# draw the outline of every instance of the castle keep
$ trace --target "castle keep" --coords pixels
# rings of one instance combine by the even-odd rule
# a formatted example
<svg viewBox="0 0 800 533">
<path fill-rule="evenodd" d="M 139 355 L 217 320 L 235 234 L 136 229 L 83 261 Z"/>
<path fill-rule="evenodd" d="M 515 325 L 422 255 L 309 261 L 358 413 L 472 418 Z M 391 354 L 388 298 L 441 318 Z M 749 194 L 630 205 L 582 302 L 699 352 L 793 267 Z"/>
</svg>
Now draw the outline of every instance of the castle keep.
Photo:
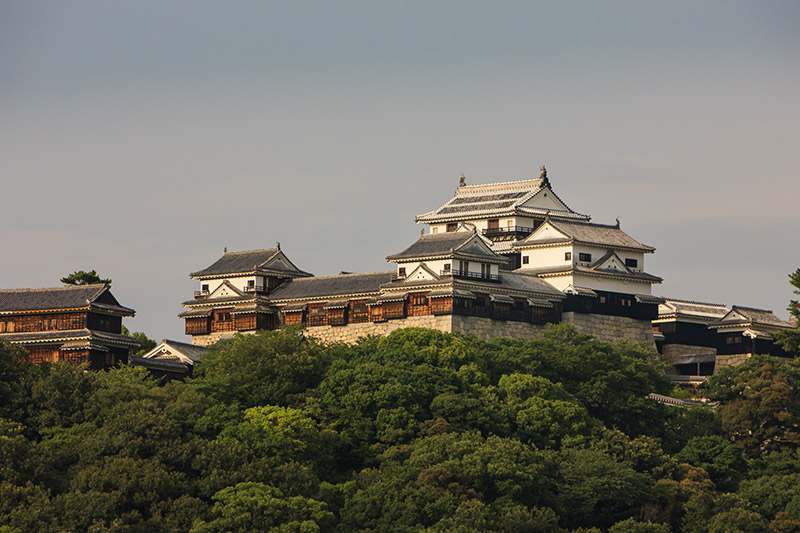
<svg viewBox="0 0 800 533">
<path fill-rule="evenodd" d="M 627 339 L 655 344 L 650 321 L 657 318 L 660 299 L 651 296 L 651 286 L 662 279 L 644 271 L 644 257 L 656 249 L 634 240 L 617 225 L 593 224 L 589 216 L 573 211 L 554 192 L 544 168 L 538 179 L 467 186 L 463 177 L 454 196 L 440 208 L 415 218 L 429 229 L 406 249 L 386 257 L 394 269 L 381 272 L 316 277 L 297 268 L 278 246 L 268 249 L 225 253 L 214 264 L 189 276 L 201 284 L 193 299 L 185 302 L 186 331 L 195 344 L 206 345 L 239 332 L 278 328 L 283 325 L 306 325 L 308 334 L 326 341 L 353 342 L 364 335 L 385 334 L 400 327 L 421 326 L 452 332 L 470 333 L 482 338 L 500 337 L 528 338 L 539 334 L 547 323 L 566 322 L 602 340 Z"/>
</svg>

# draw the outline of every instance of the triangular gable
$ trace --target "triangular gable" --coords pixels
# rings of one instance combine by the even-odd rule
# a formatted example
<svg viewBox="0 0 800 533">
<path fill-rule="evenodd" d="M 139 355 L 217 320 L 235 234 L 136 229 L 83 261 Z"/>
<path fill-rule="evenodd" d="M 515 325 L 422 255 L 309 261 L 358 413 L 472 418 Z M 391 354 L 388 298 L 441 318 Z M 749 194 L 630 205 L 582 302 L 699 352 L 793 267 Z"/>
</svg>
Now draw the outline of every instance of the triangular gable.
<svg viewBox="0 0 800 533">
<path fill-rule="evenodd" d="M 570 236 L 564 233 L 553 225 L 548 219 L 528 236 L 517 244 L 520 245 L 528 243 L 535 243 L 538 241 L 544 241 L 563 240 L 565 243 L 573 239 Z"/>
<path fill-rule="evenodd" d="M 224 298 L 229 297 L 242 296 L 243 292 L 239 290 L 226 280 L 215 289 L 208 297 L 209 299 L 218 298 Z"/>
<path fill-rule="evenodd" d="M 191 365 L 195 362 L 193 360 L 172 347 L 165 343 L 161 343 L 142 357 L 145 359 L 170 359 L 177 358 L 182 363 Z"/>
<path fill-rule="evenodd" d="M 720 323 L 729 322 L 739 323 L 740 322 L 751 322 L 751 319 L 743 314 L 740 313 L 733 309 L 726 314 L 723 318 L 719 320 Z"/>
<path fill-rule="evenodd" d="M 120 306 L 119 302 L 116 299 L 110 292 L 108 286 L 106 285 L 99 290 L 96 294 L 89 299 L 90 302 L 104 303 L 116 306 Z"/>
<path fill-rule="evenodd" d="M 623 261 L 614 251 L 610 250 L 590 267 L 596 270 L 608 270 L 617 271 L 629 274 L 633 272 L 625 265 Z"/>
<path fill-rule="evenodd" d="M 404 279 L 403 283 L 412 283 L 420 281 L 432 280 L 434 281 L 440 279 L 440 276 L 435 273 L 428 267 L 424 264 L 420 264 Z"/>
<path fill-rule="evenodd" d="M 542 188 L 537 191 L 529 198 L 520 204 L 521 207 L 527 207 L 551 210 L 568 211 L 572 211 L 548 188 Z"/>
<path fill-rule="evenodd" d="M 464 243 L 455 248 L 454 252 L 472 255 L 478 255 L 489 256 L 496 259 L 498 257 L 483 240 L 483 239 L 476 234 L 475 236 Z"/>
<path fill-rule="evenodd" d="M 283 252 L 279 250 L 267 260 L 259 265 L 259 269 L 265 269 L 283 271 L 295 273 L 305 273 L 298 269 L 288 258 Z"/>
</svg>

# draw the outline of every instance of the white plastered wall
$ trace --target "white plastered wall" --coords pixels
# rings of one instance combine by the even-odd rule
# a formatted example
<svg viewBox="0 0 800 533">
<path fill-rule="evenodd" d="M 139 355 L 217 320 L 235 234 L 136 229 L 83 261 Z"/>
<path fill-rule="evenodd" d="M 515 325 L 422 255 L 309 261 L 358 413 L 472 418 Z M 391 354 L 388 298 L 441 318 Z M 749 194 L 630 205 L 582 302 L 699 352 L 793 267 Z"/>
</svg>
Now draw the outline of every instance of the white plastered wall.
<svg viewBox="0 0 800 533">
<path fill-rule="evenodd" d="M 250 276 L 232 277 L 223 279 L 201 280 L 199 289 L 202 290 L 202 285 L 208 285 L 209 293 L 212 293 L 223 284 L 224 281 L 228 281 L 232 285 L 241 291 L 243 291 L 247 286 L 249 281 L 253 280 L 258 287 L 264 285 L 264 277 L 260 276 Z"/>
</svg>

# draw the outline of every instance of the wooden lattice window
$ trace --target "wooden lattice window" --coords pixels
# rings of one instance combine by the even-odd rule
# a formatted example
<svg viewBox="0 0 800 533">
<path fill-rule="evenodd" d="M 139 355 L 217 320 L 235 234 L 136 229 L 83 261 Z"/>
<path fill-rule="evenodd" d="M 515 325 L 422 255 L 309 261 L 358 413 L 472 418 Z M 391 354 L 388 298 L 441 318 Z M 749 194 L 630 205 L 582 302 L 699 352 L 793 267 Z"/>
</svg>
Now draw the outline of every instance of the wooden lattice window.
<svg viewBox="0 0 800 533">
<path fill-rule="evenodd" d="M 409 295 L 409 303 L 408 316 L 420 316 L 429 314 L 430 312 L 428 304 L 428 299 L 425 293 L 414 293 Z"/>
<path fill-rule="evenodd" d="M 313 306 L 309 305 L 308 316 L 308 326 L 321 326 L 326 325 L 326 311 L 323 306 L 323 304 L 316 304 Z"/>
<path fill-rule="evenodd" d="M 436 315 L 452 314 L 453 310 L 453 297 L 440 297 L 438 298 L 430 298 L 430 304 L 431 312 Z"/>
<path fill-rule="evenodd" d="M 361 300 L 357 301 L 350 301 L 350 310 L 349 319 L 350 323 L 361 323 L 369 321 L 369 310 L 365 300 Z"/>
<path fill-rule="evenodd" d="M 382 306 L 383 308 L 383 317 L 386 319 L 401 318 L 405 318 L 406 315 L 405 310 L 405 301 L 393 301 L 391 302 L 383 302 Z"/>
<path fill-rule="evenodd" d="M 291 311 L 284 311 L 284 323 L 287 325 L 299 325 L 303 323 L 303 310 L 293 310 Z"/>
</svg>

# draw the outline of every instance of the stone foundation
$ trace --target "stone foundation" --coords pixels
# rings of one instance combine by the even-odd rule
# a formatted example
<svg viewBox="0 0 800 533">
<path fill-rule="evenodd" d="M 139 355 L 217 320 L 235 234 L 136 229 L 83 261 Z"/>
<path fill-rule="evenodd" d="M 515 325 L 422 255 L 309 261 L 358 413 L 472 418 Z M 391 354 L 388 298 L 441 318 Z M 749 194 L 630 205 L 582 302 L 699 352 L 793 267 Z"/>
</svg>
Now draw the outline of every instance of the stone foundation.
<svg viewBox="0 0 800 533">
<path fill-rule="evenodd" d="M 194 335 L 192 338 L 192 344 L 202 346 L 208 346 L 222 339 L 232 338 L 236 333 L 247 334 L 253 334 L 257 331 L 253 330 L 254 331 L 246 331 L 238 332 L 234 331 L 222 332 L 216 332 L 204 335 Z"/>
<path fill-rule="evenodd" d="M 352 323 L 342 326 L 319 326 L 307 327 L 304 331 L 307 336 L 313 337 L 324 343 L 342 342 L 353 345 L 359 338 L 374 335 L 385 336 L 397 329 L 409 327 L 417 327 L 434 329 L 445 332 L 456 332 L 464 334 L 471 334 L 483 340 L 501 337 L 515 339 L 529 339 L 542 335 L 545 325 L 532 324 L 525 322 L 496 320 L 481 317 L 454 315 L 423 315 L 390 320 L 385 322 Z M 612 342 L 622 339 L 638 342 L 644 342 L 656 348 L 650 322 L 623 317 L 608 316 L 568 312 L 563 314 L 562 322 L 574 324 L 580 333 L 588 334 L 603 342 Z M 231 338 L 237 332 L 218 332 L 205 335 L 195 335 L 191 341 L 196 345 L 207 346 L 225 338 Z M 245 334 L 254 332 L 240 332 Z"/>
<path fill-rule="evenodd" d="M 655 343 L 651 320 L 641 320 L 625 317 L 578 313 L 574 312 L 564 312 L 562 316 L 562 322 L 572 324 L 576 327 L 577 331 L 584 334 L 591 335 L 597 340 L 604 342 L 614 342 L 621 339 L 637 342 L 643 342 L 655 348 Z"/>
<path fill-rule="evenodd" d="M 350 324 L 343 326 L 317 326 L 305 328 L 306 335 L 313 337 L 325 343 L 342 342 L 349 344 L 355 343 L 359 338 L 374 335 L 385 336 L 397 329 L 408 327 L 418 327 L 434 329 L 446 332 L 452 332 L 452 315 L 446 315 L 436 316 L 432 315 L 425 315 L 374 323 L 369 322 Z"/>
<path fill-rule="evenodd" d="M 545 325 L 531 324 L 526 322 L 493 320 L 488 318 L 452 315 L 452 329 L 449 331 L 465 334 L 471 334 L 483 340 L 501 337 L 515 339 L 528 339 L 542 335 Z"/>
<path fill-rule="evenodd" d="M 384 336 L 399 328 L 418 327 L 434 329 L 445 332 L 456 332 L 464 334 L 471 334 L 483 340 L 488 340 L 499 337 L 505 337 L 515 339 L 528 339 L 541 335 L 545 326 L 523 322 L 494 320 L 488 318 L 456 315 L 443 315 L 439 316 L 427 315 L 391 320 L 386 322 L 374 323 L 369 322 L 336 327 L 328 326 L 306 327 L 306 334 L 326 343 L 335 342 L 354 343 L 361 337 L 372 335 Z"/>
<path fill-rule="evenodd" d="M 749 353 L 742 353 L 744 354 L 718 355 L 715 360 L 715 364 L 714 373 L 716 374 L 722 369 L 726 367 L 739 365 L 749 358 L 753 355 Z"/>
</svg>

